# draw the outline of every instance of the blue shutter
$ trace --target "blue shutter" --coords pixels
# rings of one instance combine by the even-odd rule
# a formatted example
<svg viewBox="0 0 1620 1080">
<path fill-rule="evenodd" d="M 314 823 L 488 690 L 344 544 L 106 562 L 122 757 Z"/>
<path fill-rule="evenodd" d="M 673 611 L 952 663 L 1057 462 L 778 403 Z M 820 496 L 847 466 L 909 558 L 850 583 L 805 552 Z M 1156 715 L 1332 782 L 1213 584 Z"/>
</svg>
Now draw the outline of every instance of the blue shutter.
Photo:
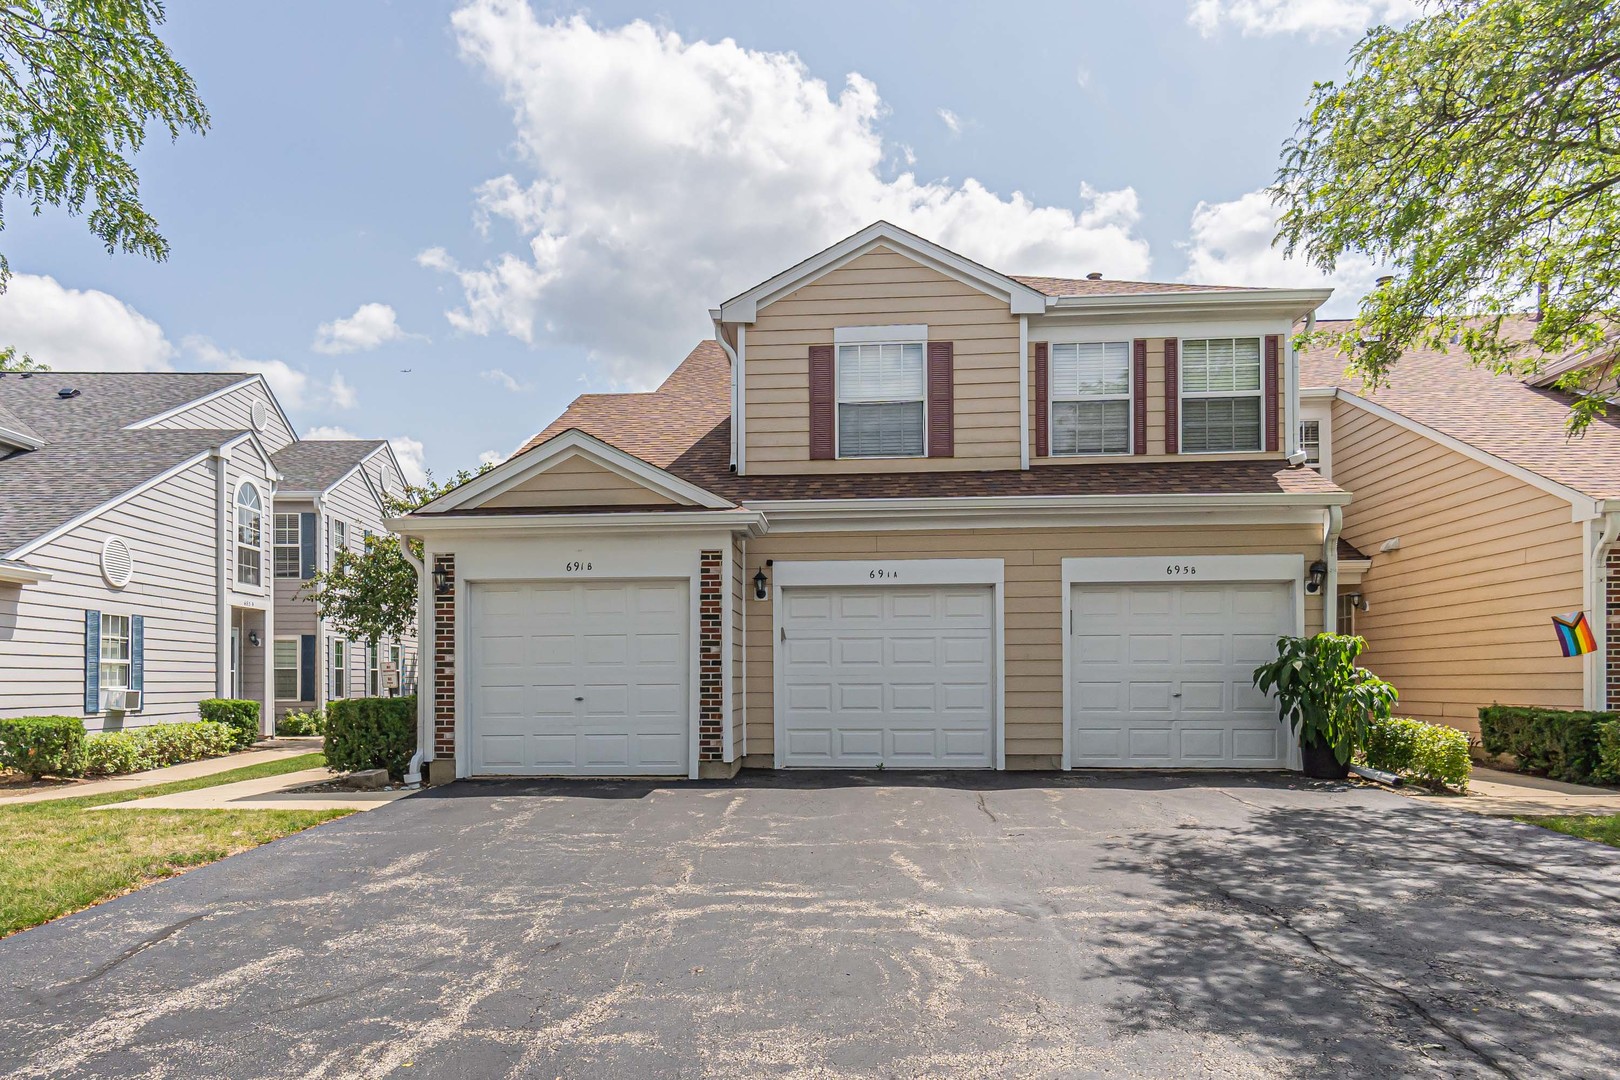
<svg viewBox="0 0 1620 1080">
<path fill-rule="evenodd" d="M 99 690 L 100 610 L 85 610 L 84 702 L 85 714 L 94 715 L 100 713 Z"/>
<path fill-rule="evenodd" d="M 144 617 L 140 615 L 132 615 L 130 626 L 130 649 L 131 663 L 130 688 L 139 691 L 144 689 Z"/>
<path fill-rule="evenodd" d="M 304 701 L 316 701 L 315 674 L 315 658 L 316 639 L 314 635 L 300 635 L 299 673 L 299 700 Z"/>
<path fill-rule="evenodd" d="M 300 579 L 309 580 L 314 577 L 316 565 L 317 525 L 317 516 L 313 513 L 300 513 Z M 304 700 L 313 700 L 307 694 Z"/>
</svg>

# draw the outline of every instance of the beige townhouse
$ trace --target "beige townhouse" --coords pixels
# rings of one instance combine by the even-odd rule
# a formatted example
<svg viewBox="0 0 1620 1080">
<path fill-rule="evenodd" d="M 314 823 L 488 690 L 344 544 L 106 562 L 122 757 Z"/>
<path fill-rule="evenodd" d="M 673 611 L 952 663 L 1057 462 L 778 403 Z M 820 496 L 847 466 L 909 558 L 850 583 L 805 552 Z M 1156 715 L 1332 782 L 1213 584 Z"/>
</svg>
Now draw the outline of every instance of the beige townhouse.
<svg viewBox="0 0 1620 1080">
<path fill-rule="evenodd" d="M 1278 768 L 1296 765 L 1298 749 L 1249 677 L 1280 635 L 1318 631 L 1366 560 L 1339 539 L 1346 492 L 1304 462 L 1293 326 L 1326 300 L 1327 290 L 1236 288 L 1006 275 L 881 221 L 713 308 L 714 339 L 700 343 L 654 393 L 584 395 L 507 462 L 390 525 L 424 541 L 422 763 L 431 779 L 487 775 L 733 775 L 738 768 Z"/>
</svg>

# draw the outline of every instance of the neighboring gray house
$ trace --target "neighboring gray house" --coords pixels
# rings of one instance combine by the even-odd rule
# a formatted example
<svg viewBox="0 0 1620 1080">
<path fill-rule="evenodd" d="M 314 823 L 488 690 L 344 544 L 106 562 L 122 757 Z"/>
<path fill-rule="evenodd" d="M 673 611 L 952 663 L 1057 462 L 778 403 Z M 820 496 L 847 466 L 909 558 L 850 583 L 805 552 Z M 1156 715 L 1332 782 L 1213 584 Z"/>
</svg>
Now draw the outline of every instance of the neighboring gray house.
<svg viewBox="0 0 1620 1080">
<path fill-rule="evenodd" d="M 272 555 L 278 492 L 285 482 L 275 459 L 295 447 L 339 445 L 354 460 L 376 457 L 376 443 L 301 443 L 262 376 L 237 373 L 114 373 L 40 372 L 0 374 L 0 716 L 47 714 L 81 715 L 91 730 L 195 719 L 197 701 L 218 695 L 262 700 L 267 731 L 276 712 L 271 657 L 278 632 Z M 295 633 L 314 623 L 312 604 Z M 383 455 L 397 477 L 397 463 Z"/>
<path fill-rule="evenodd" d="M 416 647 L 414 633 L 399 641 L 352 642 L 329 628 L 303 593 L 305 581 L 332 566 L 338 548 L 362 551 L 367 535 L 387 535 L 382 523 L 388 498 L 401 494 L 405 482 L 397 460 L 386 441 L 300 441 L 273 454 L 273 462 L 282 475 L 272 527 L 275 635 L 271 654 L 276 715 L 324 707 L 332 698 L 389 695 L 415 691 Z"/>
</svg>

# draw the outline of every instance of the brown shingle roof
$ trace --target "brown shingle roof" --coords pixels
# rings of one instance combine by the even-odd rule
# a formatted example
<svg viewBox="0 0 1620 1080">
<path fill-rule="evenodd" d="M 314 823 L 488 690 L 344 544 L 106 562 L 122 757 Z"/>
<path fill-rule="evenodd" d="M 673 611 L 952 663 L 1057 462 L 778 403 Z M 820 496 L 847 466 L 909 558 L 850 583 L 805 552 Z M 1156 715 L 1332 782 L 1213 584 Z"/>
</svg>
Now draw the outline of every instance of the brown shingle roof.
<svg viewBox="0 0 1620 1080">
<path fill-rule="evenodd" d="M 1048 296 L 1061 297 L 1134 295 L 1166 293 L 1231 292 L 1262 291 L 1266 290 L 1237 286 L 1221 286 L 1097 279 L 1079 279 L 1036 276 L 1010 275 L 1012 279 Z"/>
<path fill-rule="evenodd" d="M 1620 498 L 1620 424 L 1613 418 L 1597 418 L 1581 437 L 1570 438 L 1567 427 L 1573 395 L 1529 385 L 1517 378 L 1472 365 L 1460 346 L 1434 350 L 1417 348 L 1403 355 L 1390 370 L 1390 385 L 1365 393 L 1359 379 L 1345 375 L 1342 355 L 1301 353 L 1301 386 L 1335 386 L 1534 473 L 1597 499 Z M 1510 323 L 1508 333 L 1527 338 L 1534 325 L 1528 316 Z M 1322 321 L 1317 329 L 1340 331 L 1350 324 L 1340 321 Z"/>
</svg>

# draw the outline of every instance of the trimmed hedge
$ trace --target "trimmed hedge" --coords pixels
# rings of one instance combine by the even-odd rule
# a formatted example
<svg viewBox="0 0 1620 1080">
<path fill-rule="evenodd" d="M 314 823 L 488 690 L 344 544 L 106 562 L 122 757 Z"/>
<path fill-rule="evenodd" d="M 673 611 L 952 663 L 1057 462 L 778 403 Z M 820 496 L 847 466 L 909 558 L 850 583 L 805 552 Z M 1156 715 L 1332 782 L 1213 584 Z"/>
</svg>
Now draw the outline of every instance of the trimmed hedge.
<svg viewBox="0 0 1620 1080">
<path fill-rule="evenodd" d="M 322 710 L 317 709 L 311 712 L 294 712 L 286 715 L 276 724 L 275 733 L 279 736 L 300 736 L 321 735 L 325 733 L 327 722 L 326 713 Z"/>
<path fill-rule="evenodd" d="M 1365 751 L 1368 766 L 1397 773 L 1430 786 L 1444 786 L 1466 789 L 1471 771 L 1468 736 L 1461 731 L 1447 726 L 1429 724 L 1415 719 L 1389 718 L 1371 723 Z"/>
<path fill-rule="evenodd" d="M 345 699 L 332 702 L 328 705 L 324 747 L 328 767 L 345 772 L 385 767 L 392 779 L 401 780 L 417 746 L 417 700 L 414 695 L 403 697 Z"/>
<path fill-rule="evenodd" d="M 1599 765 L 1594 774 L 1599 783 L 1612 784 L 1620 784 L 1620 719 L 1601 721 L 1597 726 Z"/>
<path fill-rule="evenodd" d="M 239 749 L 248 747 L 260 738 L 260 703 L 256 701 L 236 699 L 216 699 L 201 700 L 198 706 L 201 720 L 226 724 L 237 731 L 235 747 Z"/>
<path fill-rule="evenodd" d="M 208 721 L 161 724 L 92 735 L 86 740 L 84 775 L 105 776 L 152 769 L 224 755 L 237 749 L 239 731 L 229 725 Z"/>
<path fill-rule="evenodd" d="M 49 775 L 68 777 L 79 775 L 83 768 L 86 741 L 83 721 L 77 717 L 63 716 L 34 716 L 0 720 L 0 766 L 21 771 L 34 778 Z"/>
<path fill-rule="evenodd" d="M 1479 710 L 1483 748 L 1491 755 L 1510 754 L 1517 760 L 1519 770 L 1573 783 L 1600 782 L 1599 726 L 1617 719 L 1617 713 L 1551 709 L 1537 707 L 1492 705 Z"/>
</svg>

